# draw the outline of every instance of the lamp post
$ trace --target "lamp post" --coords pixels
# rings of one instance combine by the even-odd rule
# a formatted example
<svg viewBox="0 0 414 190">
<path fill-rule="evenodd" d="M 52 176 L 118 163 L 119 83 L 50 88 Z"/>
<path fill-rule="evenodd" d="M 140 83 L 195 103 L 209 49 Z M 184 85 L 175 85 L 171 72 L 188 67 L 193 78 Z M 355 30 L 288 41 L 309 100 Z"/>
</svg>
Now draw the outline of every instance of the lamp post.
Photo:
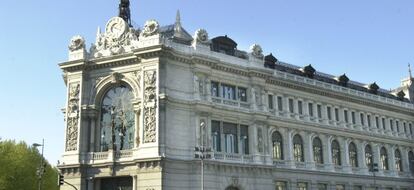
<svg viewBox="0 0 414 190">
<path fill-rule="evenodd" d="M 201 163 L 201 190 L 204 190 L 204 159 L 210 159 L 211 157 L 211 148 L 206 148 L 204 144 L 204 139 L 205 123 L 203 120 L 200 124 L 201 129 L 202 133 L 201 138 L 201 146 L 196 146 L 194 150 L 195 150 L 195 158 L 199 158 Z"/>
<path fill-rule="evenodd" d="M 36 147 L 40 147 L 41 145 L 42 149 L 41 154 L 41 158 L 40 165 L 37 171 L 38 179 L 39 179 L 38 186 L 38 190 L 41 190 L 42 188 L 42 178 L 45 171 L 44 160 L 43 156 L 44 150 L 44 139 L 42 139 L 42 144 L 34 143 L 33 146 Z"/>
</svg>

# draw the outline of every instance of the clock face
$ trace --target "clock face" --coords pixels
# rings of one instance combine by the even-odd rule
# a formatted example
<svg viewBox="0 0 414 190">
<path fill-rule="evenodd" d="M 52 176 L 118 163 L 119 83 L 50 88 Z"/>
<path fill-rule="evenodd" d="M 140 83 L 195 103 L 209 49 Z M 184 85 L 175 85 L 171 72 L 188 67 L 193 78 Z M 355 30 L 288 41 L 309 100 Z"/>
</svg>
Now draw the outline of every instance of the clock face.
<svg viewBox="0 0 414 190">
<path fill-rule="evenodd" d="M 124 34 L 126 30 L 126 23 L 122 18 L 118 17 L 114 17 L 107 23 L 106 28 L 106 33 L 110 36 L 114 38 L 118 38 Z"/>
</svg>

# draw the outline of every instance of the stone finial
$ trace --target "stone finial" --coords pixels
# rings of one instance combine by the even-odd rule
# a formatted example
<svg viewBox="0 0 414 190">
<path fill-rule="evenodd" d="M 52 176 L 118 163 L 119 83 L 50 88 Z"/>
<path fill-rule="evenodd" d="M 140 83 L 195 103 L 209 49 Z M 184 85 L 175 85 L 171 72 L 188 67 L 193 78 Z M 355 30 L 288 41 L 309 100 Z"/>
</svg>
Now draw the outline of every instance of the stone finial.
<svg viewBox="0 0 414 190">
<path fill-rule="evenodd" d="M 345 75 L 347 74 L 343 74 L 343 75 L 336 77 L 337 82 L 341 85 L 344 86 L 346 86 L 349 81 L 349 78 Z"/>
<path fill-rule="evenodd" d="M 315 74 L 316 70 L 313 68 L 311 64 L 308 65 L 300 69 L 303 73 L 304 75 L 310 78 L 313 78 Z"/>
<path fill-rule="evenodd" d="M 272 55 L 272 53 L 268 54 L 270 55 L 265 56 L 265 61 L 264 66 L 270 68 L 274 69 L 277 62 L 278 61 L 277 58 Z"/>
<path fill-rule="evenodd" d="M 402 89 L 401 91 L 400 91 L 396 94 L 397 96 L 400 100 L 404 100 L 405 95 L 406 95 L 403 91 Z"/>
<path fill-rule="evenodd" d="M 372 93 L 376 94 L 378 91 L 379 87 L 376 83 L 376 82 L 369 84 L 368 87 L 369 92 Z"/>
<path fill-rule="evenodd" d="M 250 46 L 251 53 L 254 57 L 259 58 L 263 58 L 263 50 L 261 46 L 257 44 L 254 44 Z"/>
</svg>

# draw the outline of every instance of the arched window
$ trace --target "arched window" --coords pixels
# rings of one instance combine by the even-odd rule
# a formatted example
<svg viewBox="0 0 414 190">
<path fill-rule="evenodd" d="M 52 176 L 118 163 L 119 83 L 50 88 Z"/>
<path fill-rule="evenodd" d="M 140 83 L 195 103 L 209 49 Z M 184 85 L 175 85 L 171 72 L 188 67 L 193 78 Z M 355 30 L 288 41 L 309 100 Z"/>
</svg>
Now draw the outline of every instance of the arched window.
<svg viewBox="0 0 414 190">
<path fill-rule="evenodd" d="M 100 145 L 100 151 L 107 151 L 108 149 L 112 149 L 117 151 L 122 150 L 128 149 L 132 149 L 134 144 L 135 132 L 135 118 L 132 104 L 133 94 L 130 88 L 124 85 L 120 85 L 112 88 L 107 91 L 102 100 L 101 106 L 100 123 L 101 136 Z"/>
<path fill-rule="evenodd" d="M 365 161 L 368 168 L 368 169 L 372 170 L 373 168 L 372 169 L 373 164 L 372 166 L 373 162 L 373 155 L 372 150 L 370 145 L 366 145 L 365 150 Z"/>
<path fill-rule="evenodd" d="M 333 140 L 331 145 L 332 159 L 332 163 L 335 165 L 341 165 L 340 151 L 340 147 L 338 141 L 334 140 Z"/>
<path fill-rule="evenodd" d="M 315 163 L 322 164 L 323 164 L 323 157 L 322 144 L 321 140 L 317 137 L 316 136 L 313 140 L 313 154 Z"/>
<path fill-rule="evenodd" d="M 414 153 L 411 151 L 409 151 L 408 156 L 409 162 L 409 166 L 411 173 L 413 173 L 414 175 Z"/>
<path fill-rule="evenodd" d="M 301 137 L 299 136 L 301 135 L 295 135 L 293 139 L 293 146 L 294 160 L 298 162 L 304 162 L 303 146 L 303 142 Z"/>
<path fill-rule="evenodd" d="M 397 171 L 403 171 L 402 169 L 402 165 L 401 154 L 399 150 L 397 149 L 396 148 L 394 155 L 395 153 L 395 167 Z"/>
<path fill-rule="evenodd" d="M 283 160 L 283 141 L 282 137 L 280 133 L 276 131 L 272 135 L 273 157 L 273 159 L 278 160 Z"/>
<path fill-rule="evenodd" d="M 387 149 L 386 151 L 385 147 L 382 147 L 380 151 L 380 157 L 381 165 L 383 166 L 381 166 L 383 170 L 388 170 L 389 168 L 388 164 L 388 160 Z"/>
<path fill-rule="evenodd" d="M 357 148 L 356 146 L 352 141 L 349 145 L 349 155 L 350 165 L 353 167 L 358 167 L 357 152 Z"/>
</svg>

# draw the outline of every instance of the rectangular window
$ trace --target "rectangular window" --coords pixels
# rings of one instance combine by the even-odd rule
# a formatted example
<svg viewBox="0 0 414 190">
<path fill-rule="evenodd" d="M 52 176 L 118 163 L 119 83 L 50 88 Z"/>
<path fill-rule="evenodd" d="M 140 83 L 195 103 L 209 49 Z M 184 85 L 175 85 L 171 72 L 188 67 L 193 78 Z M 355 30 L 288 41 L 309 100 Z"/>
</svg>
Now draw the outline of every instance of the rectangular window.
<svg viewBox="0 0 414 190">
<path fill-rule="evenodd" d="M 236 100 L 235 86 L 225 84 L 221 84 L 222 90 L 222 97 L 226 99 L 232 100 Z"/>
<path fill-rule="evenodd" d="M 386 125 L 385 118 L 382 118 L 382 124 L 383 130 L 386 130 L 386 126 L 384 125 Z"/>
<path fill-rule="evenodd" d="M 337 108 L 335 108 L 335 120 L 338 121 L 339 121 L 339 109 Z"/>
<path fill-rule="evenodd" d="M 365 125 L 365 118 L 364 120 L 365 117 L 363 113 L 360 113 L 360 119 L 361 125 Z"/>
<path fill-rule="evenodd" d="M 328 120 L 332 120 L 331 109 L 331 108 L 329 105 L 327 108 L 327 112 Z"/>
<path fill-rule="evenodd" d="M 404 133 L 407 134 L 407 127 L 405 121 L 403 124 L 404 129 Z"/>
<path fill-rule="evenodd" d="M 212 142 L 212 146 L 213 150 L 217 152 L 221 152 L 221 139 L 220 126 L 220 122 L 218 121 L 212 121 L 211 126 L 212 124 L 211 130 Z"/>
<path fill-rule="evenodd" d="M 395 131 L 394 130 L 393 120 L 391 119 L 389 120 L 390 126 L 391 131 Z"/>
<path fill-rule="evenodd" d="M 314 116 L 313 109 L 313 103 L 308 103 L 308 106 L 309 116 L 313 117 Z"/>
<path fill-rule="evenodd" d="M 344 119 L 346 123 L 349 123 L 348 112 L 347 110 L 344 110 Z"/>
<path fill-rule="evenodd" d="M 240 134 L 241 150 L 241 154 L 249 154 L 248 131 L 248 126 L 244 125 L 240 125 Z"/>
<path fill-rule="evenodd" d="M 225 148 L 225 152 L 228 153 L 238 153 L 238 147 L 237 128 L 237 124 L 223 122 L 223 132 L 225 139 L 224 138 Z"/>
<path fill-rule="evenodd" d="M 283 97 L 279 96 L 277 98 L 278 109 L 279 111 L 283 111 L 283 105 L 282 98 Z"/>
<path fill-rule="evenodd" d="M 400 127 L 398 119 L 396 122 L 396 127 L 398 134 L 400 131 Z"/>
<path fill-rule="evenodd" d="M 274 189 L 277 190 L 287 190 L 287 182 L 283 182 L 279 181 L 275 183 L 276 188 Z"/>
<path fill-rule="evenodd" d="M 319 103 L 317 106 L 317 108 L 318 118 L 322 118 L 322 107 Z"/>
<path fill-rule="evenodd" d="M 379 128 L 379 117 L 377 115 L 375 118 L 376 127 Z"/>
<path fill-rule="evenodd" d="M 246 88 L 238 87 L 238 97 L 240 101 L 247 102 L 247 90 Z"/>
<path fill-rule="evenodd" d="M 215 97 L 219 97 L 219 83 L 217 82 L 212 81 L 211 84 L 211 95 Z"/>
<path fill-rule="evenodd" d="M 303 182 L 298 182 L 297 185 L 297 189 L 300 190 L 307 190 L 307 183 Z"/>
<path fill-rule="evenodd" d="M 353 110 L 351 113 L 351 116 L 352 124 L 356 124 L 355 113 Z"/>
<path fill-rule="evenodd" d="M 410 134 L 413 134 L 412 124 L 410 122 L 409 124 Z"/>
<path fill-rule="evenodd" d="M 371 127 L 371 115 L 367 115 L 367 121 L 368 127 Z"/>
<path fill-rule="evenodd" d="M 294 103 L 293 99 L 289 99 L 288 102 L 289 100 L 289 111 L 290 113 L 294 113 Z"/>
<path fill-rule="evenodd" d="M 269 109 L 273 110 L 274 109 L 273 100 L 273 95 L 269 94 L 268 97 L 268 105 Z"/>
<path fill-rule="evenodd" d="M 301 115 L 303 115 L 303 108 L 302 101 L 299 100 L 298 103 L 298 113 Z"/>
</svg>

